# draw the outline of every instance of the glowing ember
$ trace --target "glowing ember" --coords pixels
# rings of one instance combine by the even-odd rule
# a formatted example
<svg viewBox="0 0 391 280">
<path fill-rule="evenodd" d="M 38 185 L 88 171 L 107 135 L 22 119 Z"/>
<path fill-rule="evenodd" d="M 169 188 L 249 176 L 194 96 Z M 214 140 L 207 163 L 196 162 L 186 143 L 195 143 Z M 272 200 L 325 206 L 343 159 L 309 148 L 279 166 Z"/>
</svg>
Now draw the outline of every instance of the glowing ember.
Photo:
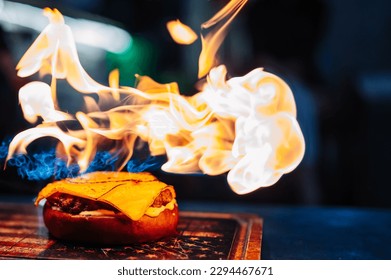
<svg viewBox="0 0 391 280">
<path fill-rule="evenodd" d="M 160 84 L 145 76 L 138 76 L 137 88 L 121 87 L 118 82 L 119 74 L 117 70 L 110 74 L 109 87 L 96 82 L 85 72 L 79 61 L 71 30 L 64 22 L 62 15 L 56 10 L 45 9 L 44 14 L 49 18 L 50 22 L 19 62 L 17 67 L 19 76 L 30 76 L 38 71 L 42 74 L 51 74 L 52 82 L 50 86 L 42 82 L 31 82 L 21 89 L 19 96 L 25 118 L 33 124 L 41 117 L 43 122 L 35 127 L 18 134 L 10 144 L 8 158 L 20 153 L 26 153 L 26 147 L 38 138 L 49 136 L 59 139 L 57 154 L 67 157 L 68 164 L 79 164 L 81 172 L 85 172 L 97 153 L 104 150 L 111 154 L 118 170 L 123 169 L 132 157 L 138 138 L 147 143 L 152 156 L 166 155 L 168 160 L 161 168 L 167 172 L 182 173 L 202 173 L 216 175 L 228 172 L 228 182 L 235 193 L 244 194 L 277 182 L 282 175 L 295 169 L 303 158 L 305 147 L 302 133 L 296 119 L 296 108 L 292 92 L 286 83 L 278 77 L 259 68 L 242 77 L 226 79 L 227 70 L 223 64 L 214 68 L 214 57 L 223 39 L 229 24 L 247 1 L 241 0 L 231 2 L 201 27 L 208 28 L 226 19 L 224 23 L 210 32 L 203 40 L 203 47 L 200 57 L 200 76 L 208 75 L 201 91 L 190 97 L 180 94 L 176 83 Z M 59 108 L 56 99 L 56 79 L 66 79 L 72 87 L 79 91 L 84 97 L 86 111 L 70 115 Z M 66 128 L 66 120 L 80 124 L 78 128 Z M 88 93 L 98 94 L 98 100 L 91 98 Z"/>
<path fill-rule="evenodd" d="M 178 20 L 174 20 L 172 21 L 168 21 L 166 25 L 169 32 L 174 41 L 179 44 L 188 45 L 193 43 L 198 37 L 196 33 L 189 27 Z"/>
</svg>

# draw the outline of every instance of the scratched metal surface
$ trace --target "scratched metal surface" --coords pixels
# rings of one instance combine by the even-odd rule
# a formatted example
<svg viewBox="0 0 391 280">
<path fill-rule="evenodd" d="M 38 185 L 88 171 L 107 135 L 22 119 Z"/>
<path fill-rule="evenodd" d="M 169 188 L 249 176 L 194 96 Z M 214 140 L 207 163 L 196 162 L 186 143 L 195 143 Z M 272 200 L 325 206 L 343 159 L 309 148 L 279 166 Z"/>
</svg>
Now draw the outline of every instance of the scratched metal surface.
<svg viewBox="0 0 391 280">
<path fill-rule="evenodd" d="M 259 259 L 261 251 L 262 220 L 255 216 L 251 215 L 224 214 L 212 213 L 181 212 L 178 228 L 178 235 L 168 239 L 150 243 L 113 247 L 94 247 L 71 244 L 58 241 L 50 237 L 40 214 L 40 209 L 28 204 L 1 204 L 0 209 L 0 258 L 49 259 L 182 259 Z"/>
</svg>

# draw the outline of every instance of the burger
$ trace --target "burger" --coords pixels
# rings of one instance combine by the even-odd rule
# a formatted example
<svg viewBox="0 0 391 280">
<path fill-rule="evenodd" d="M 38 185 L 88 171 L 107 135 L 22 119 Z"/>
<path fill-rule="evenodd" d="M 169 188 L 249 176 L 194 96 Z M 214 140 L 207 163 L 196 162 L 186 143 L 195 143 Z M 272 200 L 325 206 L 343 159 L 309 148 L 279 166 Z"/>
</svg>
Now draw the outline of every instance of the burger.
<svg viewBox="0 0 391 280">
<path fill-rule="evenodd" d="M 35 206 L 45 199 L 43 210 L 43 220 L 50 234 L 57 239 L 73 242 L 104 245 L 119 245 L 155 241 L 175 234 L 178 221 L 178 207 L 175 199 L 176 195 L 173 187 L 160 181 L 150 173 L 144 172 L 139 173 L 117 172 L 94 172 L 85 174 L 79 177 L 63 179 L 49 184 L 40 191 L 35 202 Z"/>
</svg>

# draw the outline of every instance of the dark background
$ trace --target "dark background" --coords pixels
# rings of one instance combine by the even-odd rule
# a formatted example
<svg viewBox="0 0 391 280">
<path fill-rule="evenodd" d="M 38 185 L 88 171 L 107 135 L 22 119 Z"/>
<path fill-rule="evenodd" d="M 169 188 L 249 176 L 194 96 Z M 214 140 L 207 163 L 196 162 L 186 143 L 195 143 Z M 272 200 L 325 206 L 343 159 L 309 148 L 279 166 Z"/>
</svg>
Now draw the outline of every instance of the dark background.
<svg viewBox="0 0 391 280">
<path fill-rule="evenodd" d="M 226 65 L 231 76 L 243 75 L 257 67 L 261 67 L 284 78 L 293 90 L 298 108 L 298 118 L 306 140 L 306 154 L 304 160 L 296 170 L 286 175 L 274 186 L 243 196 L 236 195 L 227 186 L 224 175 L 212 177 L 206 176 L 175 175 L 156 172 L 162 179 L 175 185 L 180 198 L 197 200 L 201 199 L 276 204 L 326 205 L 391 208 L 391 186 L 389 182 L 390 164 L 391 70 L 391 2 L 387 0 L 343 0 L 276 0 L 272 1 L 250 0 L 231 25 L 230 32 L 219 52 L 220 59 Z M 41 7 L 57 7 L 64 15 L 86 18 L 117 25 L 128 31 L 134 40 L 134 46 L 139 49 L 137 53 L 119 55 L 99 52 L 100 56 L 88 57 L 88 51 L 80 53 L 80 58 L 88 73 L 97 80 L 105 83 L 109 71 L 114 68 L 121 68 L 121 85 L 132 85 L 134 73 L 149 75 L 159 82 L 177 81 L 182 92 L 189 94 L 196 92 L 194 85 L 197 80 L 197 61 L 200 50 L 200 41 L 190 46 L 179 46 L 172 42 L 165 28 L 167 20 L 178 18 L 198 32 L 200 24 L 210 18 L 226 1 L 191 0 L 187 1 L 139 0 L 135 1 L 115 0 L 63 0 L 59 1 L 18 1 Z M 29 126 L 23 121 L 17 101 L 17 90 L 26 80 L 17 79 L 13 69 L 20 57 L 38 34 L 27 28 L 12 28 L 3 22 L 0 60 L 1 64 L 1 109 L 0 130 L 2 139 L 7 139 Z M 32 182 L 19 177 L 13 168 L 8 168 L 0 174 L 2 184 L 0 194 L 33 194 L 47 182 Z"/>
</svg>

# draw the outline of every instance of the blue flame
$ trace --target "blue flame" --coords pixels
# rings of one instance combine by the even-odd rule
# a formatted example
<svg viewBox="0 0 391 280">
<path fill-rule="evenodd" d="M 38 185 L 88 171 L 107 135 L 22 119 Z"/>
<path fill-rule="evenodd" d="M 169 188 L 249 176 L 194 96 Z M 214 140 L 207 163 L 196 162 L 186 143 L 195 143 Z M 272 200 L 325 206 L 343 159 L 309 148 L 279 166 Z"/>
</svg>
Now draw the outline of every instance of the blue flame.
<svg viewBox="0 0 391 280">
<path fill-rule="evenodd" d="M 95 171 L 114 171 L 116 166 L 115 163 L 117 159 L 118 158 L 114 156 L 110 153 L 105 151 L 100 151 L 98 152 L 97 152 L 94 159 L 89 165 L 86 172 L 87 173 Z"/>
<path fill-rule="evenodd" d="M 135 158 L 137 159 L 131 159 L 127 164 L 127 171 L 129 172 L 133 172 L 154 171 L 160 169 L 162 165 L 166 160 L 166 158 L 161 156 L 159 157 L 150 156 L 145 159 L 141 159 Z"/>
<path fill-rule="evenodd" d="M 68 166 L 66 161 L 57 157 L 56 158 L 56 153 L 54 148 L 47 151 L 42 151 L 38 153 L 30 154 L 17 154 L 7 161 L 7 165 L 16 169 L 19 176 L 32 181 L 39 181 L 54 178 L 56 181 L 64 178 L 74 177 L 78 175 L 80 171 L 80 167 L 76 164 L 72 164 Z M 132 159 L 127 163 L 126 168 L 128 172 L 137 172 L 158 170 L 166 160 L 166 158 L 162 156 L 152 157 L 154 156 L 150 156 L 142 159 L 138 158 Z M 112 171 L 116 170 L 116 164 L 117 158 L 110 153 L 102 150 L 101 152 L 97 152 L 96 156 L 90 164 L 86 172 L 87 173 L 95 171 Z M 3 141 L 0 146 L 0 160 L 3 164 L 8 154 L 8 148 L 10 141 Z"/>
<path fill-rule="evenodd" d="M 46 180 L 51 178 L 60 179 L 68 177 L 72 177 L 76 176 L 79 171 L 79 167 L 75 164 L 67 166 L 65 161 L 56 157 L 54 148 L 51 150 L 31 155 L 19 154 L 8 160 L 7 164 L 11 167 L 15 167 L 19 176 L 20 176 L 24 179 L 35 181 Z"/>
<path fill-rule="evenodd" d="M 5 140 L 5 141 L 2 142 L 0 146 L 0 160 L 3 161 L 7 157 L 8 153 L 8 148 L 10 141 Z"/>
</svg>

